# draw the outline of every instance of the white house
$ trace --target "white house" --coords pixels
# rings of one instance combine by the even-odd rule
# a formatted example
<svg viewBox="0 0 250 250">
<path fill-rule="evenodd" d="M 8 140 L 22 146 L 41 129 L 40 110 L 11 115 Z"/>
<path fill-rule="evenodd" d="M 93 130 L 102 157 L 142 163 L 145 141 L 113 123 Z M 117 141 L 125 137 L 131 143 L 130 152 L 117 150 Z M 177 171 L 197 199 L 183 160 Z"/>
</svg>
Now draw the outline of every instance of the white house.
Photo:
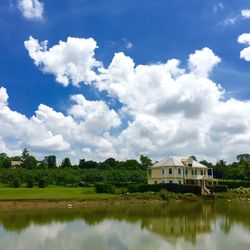
<svg viewBox="0 0 250 250">
<path fill-rule="evenodd" d="M 213 183 L 213 169 L 210 169 L 206 166 L 196 161 L 191 157 L 175 157 L 171 156 L 167 158 L 155 163 L 154 165 L 148 168 L 148 184 L 170 183 L 183 184 L 188 184 L 199 185 L 204 187 L 208 184 Z"/>
</svg>

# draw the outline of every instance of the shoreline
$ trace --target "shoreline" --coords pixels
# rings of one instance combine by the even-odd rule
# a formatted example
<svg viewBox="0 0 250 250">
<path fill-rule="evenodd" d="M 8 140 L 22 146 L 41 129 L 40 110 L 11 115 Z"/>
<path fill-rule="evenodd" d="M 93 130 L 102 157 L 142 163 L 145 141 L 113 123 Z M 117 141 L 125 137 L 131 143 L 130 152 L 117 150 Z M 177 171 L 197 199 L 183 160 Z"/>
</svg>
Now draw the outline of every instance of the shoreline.
<svg viewBox="0 0 250 250">
<path fill-rule="evenodd" d="M 131 200 L 127 199 L 119 199 L 113 200 L 115 199 L 99 200 L 57 200 L 43 199 L 37 200 L 33 199 L 35 200 L 0 200 L 0 211 L 12 210 L 23 209 L 34 209 L 61 208 L 72 208 L 88 206 L 93 205 L 113 205 L 144 204 L 146 205 L 151 204 L 164 204 L 168 203 L 168 201 L 162 200 L 145 200 L 135 199 Z M 182 202 L 182 200 L 174 200 L 177 202 Z"/>
</svg>

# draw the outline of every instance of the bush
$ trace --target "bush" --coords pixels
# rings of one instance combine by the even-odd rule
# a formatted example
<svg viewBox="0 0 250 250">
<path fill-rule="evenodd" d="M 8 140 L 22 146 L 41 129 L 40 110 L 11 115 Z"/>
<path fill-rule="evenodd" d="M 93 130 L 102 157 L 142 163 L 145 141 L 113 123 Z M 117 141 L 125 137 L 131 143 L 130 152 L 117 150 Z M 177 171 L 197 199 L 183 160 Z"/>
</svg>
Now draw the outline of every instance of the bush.
<svg viewBox="0 0 250 250">
<path fill-rule="evenodd" d="M 19 177 L 15 177 L 13 180 L 12 185 L 13 188 L 19 188 L 21 183 L 20 178 Z"/>
<path fill-rule="evenodd" d="M 159 192 L 162 190 L 166 190 L 170 192 L 177 193 L 190 193 L 198 195 L 201 195 L 201 187 L 199 186 L 182 184 L 166 183 L 168 184 L 162 184 L 142 185 L 138 185 L 138 192 Z"/>
<path fill-rule="evenodd" d="M 229 189 L 240 188 L 238 187 L 250 188 L 250 181 L 245 181 L 229 180 L 222 180 L 217 183 L 220 185 L 227 185 Z"/>
<path fill-rule="evenodd" d="M 29 188 L 33 188 L 34 184 L 34 180 L 31 178 L 30 177 L 27 181 L 27 187 Z"/>
<path fill-rule="evenodd" d="M 130 184 L 129 186 L 128 184 L 127 191 L 130 193 L 135 193 L 139 192 L 139 185 L 137 184 Z"/>
<path fill-rule="evenodd" d="M 220 192 L 227 192 L 228 190 L 228 186 L 226 185 L 208 185 L 207 187 L 212 193 L 215 192 L 215 193 Z"/>
<path fill-rule="evenodd" d="M 97 193 L 110 193 L 114 194 L 116 191 L 115 186 L 114 186 L 110 184 L 106 184 L 98 183 L 96 184 L 95 185 L 95 189 Z"/>
<path fill-rule="evenodd" d="M 170 193 L 163 189 L 162 189 L 159 194 L 161 199 L 166 200 L 170 200 L 171 196 Z"/>
<path fill-rule="evenodd" d="M 45 178 L 41 178 L 38 183 L 38 187 L 41 188 L 45 188 L 46 186 L 46 182 Z"/>
<path fill-rule="evenodd" d="M 192 201 L 196 201 L 197 200 L 197 196 L 191 193 L 184 193 L 186 194 L 182 194 L 181 197 L 183 200 Z"/>
</svg>

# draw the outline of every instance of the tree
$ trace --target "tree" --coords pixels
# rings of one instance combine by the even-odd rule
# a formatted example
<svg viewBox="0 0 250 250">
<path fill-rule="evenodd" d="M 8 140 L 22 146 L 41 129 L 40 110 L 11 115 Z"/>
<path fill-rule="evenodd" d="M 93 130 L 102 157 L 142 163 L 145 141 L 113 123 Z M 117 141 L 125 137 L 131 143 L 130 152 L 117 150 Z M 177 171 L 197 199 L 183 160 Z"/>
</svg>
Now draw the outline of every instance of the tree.
<svg viewBox="0 0 250 250">
<path fill-rule="evenodd" d="M 14 188 L 19 188 L 21 183 L 20 178 L 19 177 L 15 177 L 13 180 L 12 185 Z"/>
<path fill-rule="evenodd" d="M 226 165 L 226 161 L 222 160 L 219 160 L 216 164 L 214 170 L 214 177 L 217 178 L 221 179 L 225 177 Z"/>
<path fill-rule="evenodd" d="M 4 159 L 2 163 L 2 167 L 7 169 L 11 168 L 11 161 L 8 157 Z"/>
<path fill-rule="evenodd" d="M 85 159 L 80 159 L 79 162 L 78 167 L 82 169 L 85 167 L 85 163 L 86 163 Z"/>
<path fill-rule="evenodd" d="M 140 158 L 140 160 L 142 168 L 147 169 L 148 167 L 153 165 L 152 162 L 152 160 L 147 156 L 141 155 Z"/>
<path fill-rule="evenodd" d="M 30 156 L 29 151 L 27 148 L 25 148 L 22 153 L 21 158 L 22 162 L 25 163 L 29 156 Z"/>
<path fill-rule="evenodd" d="M 21 161 L 21 156 L 14 156 L 9 158 L 12 160 L 13 161 Z"/>
<path fill-rule="evenodd" d="M 71 168 L 72 167 L 71 162 L 69 158 L 67 158 L 63 159 L 63 160 L 60 167 L 63 168 Z"/>
<path fill-rule="evenodd" d="M 196 156 L 192 156 L 194 155 L 190 156 L 190 159 L 191 157 L 194 161 L 198 161 L 197 160 Z"/>
<path fill-rule="evenodd" d="M 37 161 L 35 157 L 33 156 L 28 156 L 28 157 L 25 162 L 24 164 L 24 168 L 31 170 L 36 168 L 37 166 Z"/>
<path fill-rule="evenodd" d="M 97 162 L 93 161 L 85 161 L 85 159 L 81 159 L 79 162 L 79 168 L 84 169 L 91 169 L 98 168 L 99 166 L 99 164 Z"/>
<path fill-rule="evenodd" d="M 236 159 L 239 161 L 244 161 L 242 160 L 246 161 L 250 161 L 250 154 L 244 153 L 246 154 L 241 154 L 237 155 Z"/>
<path fill-rule="evenodd" d="M 47 186 L 46 179 L 45 178 L 41 178 L 38 183 L 38 187 L 41 188 L 45 188 Z"/>
<path fill-rule="evenodd" d="M 126 160 L 123 164 L 123 166 L 125 169 L 132 170 L 140 169 L 140 165 L 137 160 Z"/>
<path fill-rule="evenodd" d="M 4 162 L 8 157 L 6 153 L 0 153 L 0 168 L 1 168 L 5 167 L 3 166 L 4 164 Z"/>
<path fill-rule="evenodd" d="M 117 161 L 113 158 L 109 158 L 107 159 L 103 162 L 103 166 L 113 168 L 113 169 L 117 167 Z"/>
<path fill-rule="evenodd" d="M 29 150 L 26 148 L 25 148 L 22 153 L 21 158 L 22 163 L 22 167 L 30 170 L 35 168 L 37 167 L 37 163 L 38 163 L 35 157 L 29 154 Z"/>
<path fill-rule="evenodd" d="M 53 169 L 57 167 L 56 164 L 56 156 L 54 155 L 49 155 L 51 156 L 46 156 L 44 159 L 45 164 L 47 165 L 49 169 Z"/>
<path fill-rule="evenodd" d="M 209 168 L 214 168 L 214 165 L 212 163 L 208 162 L 205 160 L 201 161 L 200 162 L 200 163 L 208 167 Z"/>
</svg>

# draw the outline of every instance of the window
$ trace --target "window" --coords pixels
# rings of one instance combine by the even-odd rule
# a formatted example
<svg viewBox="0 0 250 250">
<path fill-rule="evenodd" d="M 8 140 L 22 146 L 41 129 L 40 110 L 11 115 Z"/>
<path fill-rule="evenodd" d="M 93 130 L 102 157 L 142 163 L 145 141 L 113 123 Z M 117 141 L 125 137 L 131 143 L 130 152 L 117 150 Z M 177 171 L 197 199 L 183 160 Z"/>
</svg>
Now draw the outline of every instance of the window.
<svg viewBox="0 0 250 250">
<path fill-rule="evenodd" d="M 197 175 L 197 170 L 195 170 L 195 175 Z"/>
<path fill-rule="evenodd" d="M 194 170 L 192 168 L 192 175 L 194 175 Z"/>
<path fill-rule="evenodd" d="M 148 171 L 148 175 L 150 178 L 152 174 L 152 170 L 150 168 Z"/>
<path fill-rule="evenodd" d="M 192 167 L 192 163 L 188 163 L 188 167 Z"/>
<path fill-rule="evenodd" d="M 172 184 L 174 182 L 171 180 L 169 180 L 169 183 Z"/>
<path fill-rule="evenodd" d="M 179 167 L 178 169 L 178 173 L 180 176 L 181 172 L 181 169 Z"/>
<path fill-rule="evenodd" d="M 162 175 L 164 175 L 164 169 L 162 169 Z"/>
<path fill-rule="evenodd" d="M 172 172 L 172 168 L 169 168 L 169 173 L 171 176 Z"/>
<path fill-rule="evenodd" d="M 203 170 L 200 171 L 202 176 L 203 174 L 204 176 L 204 171 Z"/>
<path fill-rule="evenodd" d="M 157 181 L 154 181 L 154 184 L 157 184 Z"/>
<path fill-rule="evenodd" d="M 182 184 L 182 181 L 177 182 L 180 184 Z"/>
<path fill-rule="evenodd" d="M 162 183 L 164 184 L 165 182 L 163 179 Z"/>
<path fill-rule="evenodd" d="M 185 169 L 185 175 L 188 175 L 188 171 L 189 170 Z"/>
</svg>

